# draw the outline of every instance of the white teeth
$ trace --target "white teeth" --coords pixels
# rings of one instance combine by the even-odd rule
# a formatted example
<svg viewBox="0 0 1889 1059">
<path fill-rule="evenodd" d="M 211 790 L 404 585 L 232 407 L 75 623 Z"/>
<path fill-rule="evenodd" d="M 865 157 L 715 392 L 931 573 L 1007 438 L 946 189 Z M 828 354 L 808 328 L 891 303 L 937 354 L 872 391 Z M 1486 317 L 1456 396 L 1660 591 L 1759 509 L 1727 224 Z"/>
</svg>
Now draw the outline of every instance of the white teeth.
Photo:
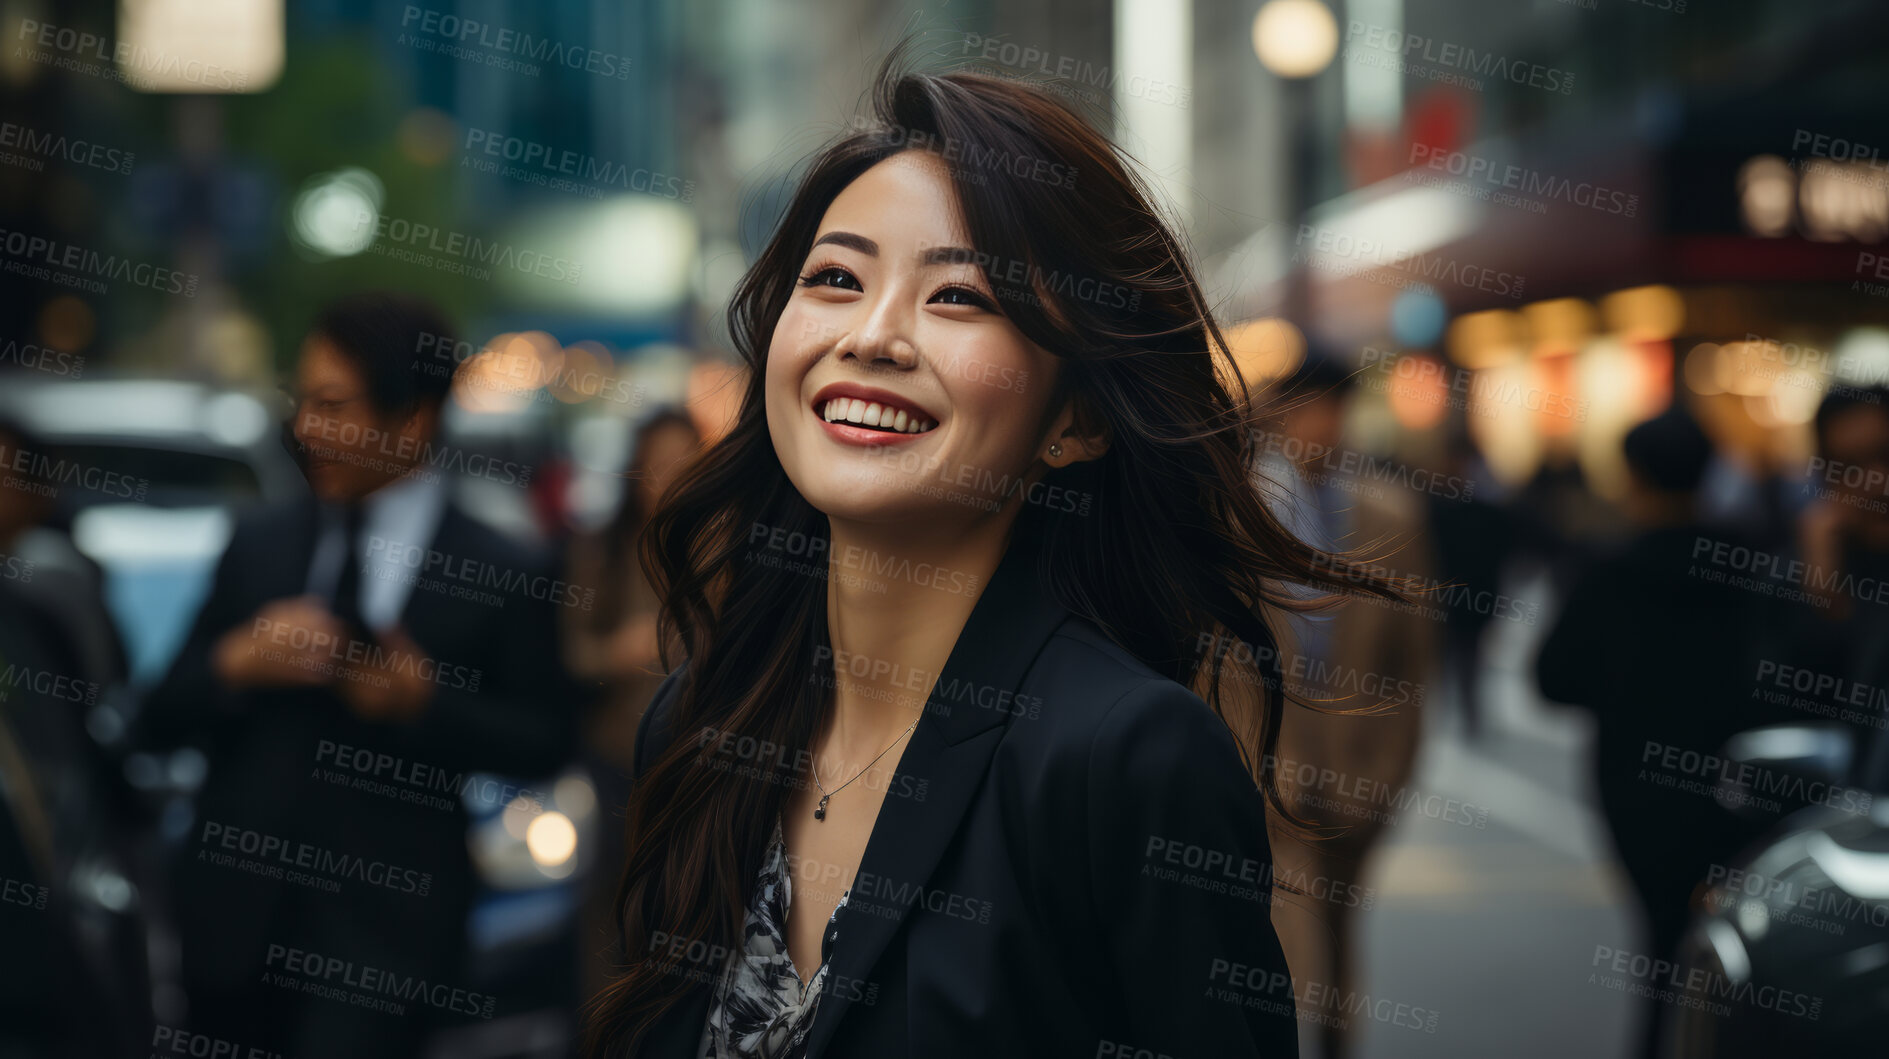
<svg viewBox="0 0 1889 1059">
<path fill-rule="evenodd" d="M 829 422 L 847 422 L 903 433 L 922 433 L 935 427 L 935 422 L 912 415 L 903 410 L 855 399 L 837 398 L 826 401 L 820 412 L 823 419 Z"/>
</svg>

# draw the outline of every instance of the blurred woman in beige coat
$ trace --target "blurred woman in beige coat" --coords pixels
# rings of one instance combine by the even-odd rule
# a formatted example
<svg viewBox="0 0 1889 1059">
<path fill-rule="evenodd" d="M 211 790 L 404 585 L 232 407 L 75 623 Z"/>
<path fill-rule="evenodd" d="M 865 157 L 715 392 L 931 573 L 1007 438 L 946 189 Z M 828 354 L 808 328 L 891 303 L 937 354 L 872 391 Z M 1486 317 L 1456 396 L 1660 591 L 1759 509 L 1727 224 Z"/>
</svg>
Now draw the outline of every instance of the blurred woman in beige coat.
<svg viewBox="0 0 1889 1059">
<path fill-rule="evenodd" d="M 1302 1045 L 1310 1055 L 1309 1033 L 1326 1059 L 1337 1059 L 1344 1044 L 1344 1015 L 1335 1006 L 1358 990 L 1355 927 L 1376 896 L 1364 881 L 1366 856 L 1398 816 L 1416 757 L 1444 613 L 1422 594 L 1435 580 L 1425 527 L 1426 499 L 1412 484 L 1432 485 L 1432 477 L 1382 455 L 1347 448 L 1343 427 L 1353 385 L 1346 371 L 1314 353 L 1272 399 L 1280 409 L 1274 434 L 1263 439 L 1260 473 L 1281 517 L 1291 520 L 1299 536 L 1319 548 L 1357 553 L 1408 583 L 1414 598 L 1401 604 L 1358 593 L 1330 611 L 1297 616 L 1281 632 L 1279 665 L 1289 693 L 1302 702 L 1344 711 L 1291 710 L 1286 713 L 1274 759 L 1288 807 L 1319 833 L 1310 839 L 1278 832 L 1273 839 L 1277 888 L 1273 919 L 1301 998 Z"/>
</svg>

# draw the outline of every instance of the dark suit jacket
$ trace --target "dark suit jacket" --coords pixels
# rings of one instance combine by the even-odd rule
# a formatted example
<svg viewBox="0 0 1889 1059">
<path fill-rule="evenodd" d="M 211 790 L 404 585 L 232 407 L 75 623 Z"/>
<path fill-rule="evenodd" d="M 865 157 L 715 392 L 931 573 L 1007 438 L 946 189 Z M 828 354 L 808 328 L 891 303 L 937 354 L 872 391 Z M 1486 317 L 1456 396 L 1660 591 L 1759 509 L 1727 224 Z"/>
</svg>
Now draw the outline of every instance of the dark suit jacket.
<svg viewBox="0 0 1889 1059">
<path fill-rule="evenodd" d="M 466 599 L 466 581 L 442 579 L 440 566 L 417 569 L 401 618 L 409 633 L 434 663 L 435 698 L 415 722 L 375 722 L 361 719 L 327 689 L 262 689 L 233 694 L 211 674 L 211 648 L 226 631 L 250 621 L 262 604 L 304 593 L 318 525 L 312 500 L 251 511 L 240 519 L 197 620 L 165 681 L 148 697 L 138 723 L 141 743 L 160 746 L 192 741 L 206 745 L 208 768 L 192 830 L 181 848 L 175 885 L 187 980 L 200 992 L 227 997 L 255 993 L 279 1002 L 283 989 L 255 984 L 264 968 L 282 972 L 282 960 L 269 964 L 270 945 L 321 947 L 331 956 L 399 974 L 444 975 L 455 971 L 473 887 L 461 794 L 478 771 L 531 780 L 552 774 L 571 756 L 576 698 L 558 663 L 550 563 L 447 505 L 430 546 L 460 571 L 486 569 L 505 576 L 507 588 L 481 588 L 504 602 Z M 290 870 L 333 883 L 290 880 Z M 408 1004 L 408 1012 L 426 1015 L 425 1005 Z"/>
<path fill-rule="evenodd" d="M 1698 540 L 1722 537 L 1722 532 L 1702 525 L 1681 525 L 1646 531 L 1584 571 L 1543 643 L 1535 669 L 1544 697 L 1583 708 L 1596 717 L 1595 760 L 1598 793 L 1624 868 L 1644 901 L 1661 955 L 1670 954 L 1690 917 L 1689 896 L 1714 863 L 1727 863 L 1756 829 L 1709 799 L 1684 788 L 1660 786 L 1656 757 L 1649 776 L 1649 747 L 1674 746 L 1703 755 L 1717 754 L 1727 739 L 1740 730 L 1789 719 L 1753 696 L 1752 672 L 1760 655 L 1754 638 L 1766 616 L 1762 596 L 1697 575 L 1706 565 L 1693 558 Z"/>
<path fill-rule="evenodd" d="M 1058 603 L 1037 577 L 1029 539 L 1019 534 L 971 613 L 896 770 L 838 925 L 826 987 L 809 1038 L 808 1057 L 864 1057 L 1133 1056 L 1190 1059 L 1297 1056 L 1292 984 L 1270 920 L 1270 858 L 1263 801 L 1225 725 L 1199 697 L 1142 663 Z M 693 1059 L 707 1017 L 708 987 L 699 984 L 655 1026 L 641 1056 Z M 638 774 L 666 746 L 693 733 L 673 731 L 669 714 L 689 668 L 685 663 L 658 688 L 639 737 Z"/>
</svg>

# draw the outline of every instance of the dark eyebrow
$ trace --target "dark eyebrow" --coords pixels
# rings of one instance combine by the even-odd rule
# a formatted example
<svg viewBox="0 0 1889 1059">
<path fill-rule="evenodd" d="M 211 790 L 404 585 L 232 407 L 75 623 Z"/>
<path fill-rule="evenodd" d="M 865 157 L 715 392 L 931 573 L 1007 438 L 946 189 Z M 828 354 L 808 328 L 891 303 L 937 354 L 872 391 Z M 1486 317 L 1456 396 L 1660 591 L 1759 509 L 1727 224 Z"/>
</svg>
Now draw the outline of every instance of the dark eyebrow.
<svg viewBox="0 0 1889 1059">
<path fill-rule="evenodd" d="M 946 246 L 926 248 L 921 254 L 921 264 L 927 266 L 942 264 L 955 264 L 976 263 L 976 252 L 967 247 Z M 878 243 L 864 236 L 843 231 L 834 231 L 818 237 L 813 245 L 833 244 L 849 248 L 869 256 L 878 257 L 880 250 Z"/>
<path fill-rule="evenodd" d="M 815 241 L 814 246 L 830 243 L 852 249 L 864 254 L 875 257 L 879 255 L 879 246 L 875 241 L 857 234 L 841 231 L 834 231 L 821 236 Z"/>
</svg>

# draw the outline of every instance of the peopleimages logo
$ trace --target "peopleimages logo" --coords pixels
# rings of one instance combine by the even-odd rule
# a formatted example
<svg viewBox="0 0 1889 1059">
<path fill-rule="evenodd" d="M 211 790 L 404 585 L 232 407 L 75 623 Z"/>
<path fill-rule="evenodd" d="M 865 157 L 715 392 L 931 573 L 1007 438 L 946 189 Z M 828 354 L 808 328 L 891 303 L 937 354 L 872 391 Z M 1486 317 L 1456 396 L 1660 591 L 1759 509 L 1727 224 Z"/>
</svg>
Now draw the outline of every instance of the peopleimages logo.
<svg viewBox="0 0 1889 1059">
<path fill-rule="evenodd" d="M 568 150 L 559 150 L 542 143 L 469 127 L 463 148 L 468 154 L 461 165 L 485 171 L 502 171 L 504 175 L 561 190 L 588 191 L 595 185 L 608 185 L 688 203 L 693 201 L 694 182 Z M 499 159 L 516 164 L 499 167 L 488 159 Z M 485 159 L 472 156 L 475 148 Z M 552 175 L 569 179 L 551 180 Z"/>
<path fill-rule="evenodd" d="M 700 983 L 708 983 L 718 976 L 732 950 L 725 946 L 661 931 L 651 931 L 644 965 Z"/>
<path fill-rule="evenodd" d="M 1417 143 L 1412 145 L 1409 164 L 1417 166 L 1543 199 L 1555 200 L 1604 213 L 1633 218 L 1637 215 L 1639 195 L 1511 164 L 1497 164 L 1490 159 L 1444 148 Z M 1527 205 L 1523 200 L 1501 202 L 1506 205 Z"/>
<path fill-rule="evenodd" d="M 483 676 L 482 670 L 461 665 L 444 663 L 425 655 L 384 647 L 380 642 L 338 637 L 287 622 L 258 617 L 252 623 L 251 638 L 304 653 L 311 650 L 325 653 L 322 659 L 297 658 L 296 665 L 347 680 L 373 678 L 370 682 L 377 687 L 387 687 L 385 673 L 399 673 L 455 690 L 478 692 Z"/>
<path fill-rule="evenodd" d="M 125 174 L 130 174 L 135 157 L 133 153 L 80 139 L 70 139 L 62 134 L 44 132 L 10 122 L 0 122 L 0 148 L 16 149 L 40 158 L 56 158 L 78 165 Z"/>
<path fill-rule="evenodd" d="M 903 910 L 917 907 L 939 915 L 980 924 L 989 924 L 994 905 L 991 901 L 890 878 L 876 873 L 861 871 L 856 874 L 848 898 L 848 910 L 895 919 Z"/>
<path fill-rule="evenodd" d="M 273 943 L 268 946 L 266 964 L 270 983 L 345 1003 L 398 1015 L 405 1015 L 404 1005 L 385 998 L 422 1003 L 443 1011 L 491 1019 L 496 998 L 443 983 L 430 983 L 424 978 Z"/>
<path fill-rule="evenodd" d="M 43 910 L 46 906 L 49 894 L 49 888 L 32 883 L 7 877 L 0 877 L 0 905 L 13 905 L 36 910 Z"/>
<path fill-rule="evenodd" d="M 1762 658 L 1758 663 L 1753 696 L 1767 705 L 1787 707 L 1815 715 L 1878 729 L 1889 729 L 1889 689 Z"/>
<path fill-rule="evenodd" d="M 364 210 L 356 214 L 356 231 L 371 227 L 375 237 L 371 252 L 489 281 L 492 267 L 574 285 L 581 280 L 583 265 L 529 249 L 521 250 L 509 244 L 481 239 L 477 236 Z"/>
<path fill-rule="evenodd" d="M 4 475 L 4 484 L 16 490 L 51 497 L 58 496 L 60 486 L 72 486 L 107 497 L 142 502 L 149 488 L 148 479 L 130 477 L 92 465 L 53 456 L 45 452 L 0 443 L 0 475 Z"/>
<path fill-rule="evenodd" d="M 1406 356 L 1396 349 L 1364 348 L 1361 366 L 1376 369 L 1374 376 L 1359 380 L 1376 393 L 1388 392 L 1393 381 L 1410 384 L 1401 394 L 1422 400 L 1432 386 L 1440 388 L 1446 396 L 1443 403 L 1458 410 L 1488 417 L 1496 415 L 1499 404 L 1585 423 L 1588 416 L 1588 400 L 1576 401 L 1571 394 L 1524 385 L 1499 374 L 1447 365 L 1428 356 Z"/>
<path fill-rule="evenodd" d="M 247 74 L 193 59 L 186 60 L 176 54 L 156 51 L 69 28 L 22 18 L 16 40 L 52 50 L 45 52 L 16 48 L 14 57 L 116 81 L 125 81 L 133 72 L 170 79 L 179 78 L 210 90 L 241 91 L 247 90 Z M 94 66 L 88 59 L 99 60 Z"/>
<path fill-rule="evenodd" d="M 884 555 L 873 549 L 850 545 L 829 553 L 829 538 L 753 522 L 748 538 L 750 556 L 759 554 L 756 545 L 778 555 L 788 556 L 814 564 L 811 568 L 816 576 L 824 576 L 829 561 L 843 571 L 857 571 L 861 576 L 885 581 L 898 580 L 960 595 L 975 595 L 981 589 L 979 576 L 922 561 L 915 562 L 904 556 Z"/>
<path fill-rule="evenodd" d="M 443 552 L 423 545 L 390 540 L 371 534 L 366 554 L 369 559 L 378 558 L 395 565 L 459 586 L 495 589 L 504 594 L 590 611 L 596 591 L 549 576 L 532 574 L 517 568 Z M 490 599 L 471 597 L 480 602 L 503 604 L 503 597 L 494 596 Z M 415 585 L 419 578 L 405 582 Z"/>
<path fill-rule="evenodd" d="M 1379 25 L 1349 20 L 1344 40 L 1350 45 L 1361 41 L 1365 46 L 1396 57 L 1400 69 L 1415 76 L 1425 76 L 1422 69 L 1412 64 L 1420 62 L 1435 68 L 1454 70 L 1483 77 L 1490 77 L 1566 95 L 1573 91 L 1576 76 L 1571 72 L 1454 43 L 1443 42 Z M 1464 85 L 1480 91 L 1479 81 Z M 1358 59 L 1348 46 L 1347 58 Z"/>
<path fill-rule="evenodd" d="M 732 773 L 742 778 L 803 790 L 814 785 L 820 771 L 830 773 L 823 782 L 836 785 L 857 779 L 864 788 L 923 803 L 928 796 L 929 780 L 867 762 L 829 760 L 823 769 L 810 750 L 795 748 L 736 732 L 704 727 L 697 737 L 697 748 L 705 751 L 696 762 L 713 771 Z"/>
<path fill-rule="evenodd" d="M 1343 1027 L 1351 1016 L 1361 1016 L 1389 1025 L 1435 1034 L 1440 1013 L 1426 1008 L 1331 986 L 1317 981 L 1295 977 L 1289 973 L 1214 956 L 1210 964 L 1206 997 L 1250 1008 Z"/>
<path fill-rule="evenodd" d="M 1827 933 L 1842 934 L 1848 925 L 1840 921 L 1865 922 L 1877 928 L 1889 927 L 1889 906 L 1877 900 L 1851 893 L 1834 883 L 1812 886 L 1799 879 L 1779 879 L 1745 869 L 1714 863 L 1707 870 L 1705 883 L 1716 891 L 1706 903 L 1722 911 L 1749 899 L 1757 901 L 1772 921 L 1809 926 Z M 1811 880 L 1825 878 L 1819 873 L 1811 873 Z"/>
<path fill-rule="evenodd" d="M 1415 253 L 1405 248 L 1387 246 L 1342 230 L 1307 224 L 1298 226 L 1292 260 L 1340 277 L 1359 276 L 1368 281 L 1410 290 L 1412 283 L 1452 285 L 1519 299 L 1526 286 L 1526 277 L 1433 254 Z"/>
<path fill-rule="evenodd" d="M 866 117 L 854 117 L 850 127 L 856 132 L 873 132 L 890 140 L 892 146 L 929 151 L 948 163 L 962 163 L 971 170 L 988 170 L 1039 183 L 1073 189 L 1078 169 L 1059 161 L 966 142 L 947 135 L 894 125 L 884 125 Z"/>
<path fill-rule="evenodd" d="M 8 338 L 0 348 L 0 363 L 13 363 L 24 369 L 77 380 L 82 377 L 86 359 L 81 355 L 73 354 L 28 342 L 18 342 Z"/>
<path fill-rule="evenodd" d="M 45 670 L 9 662 L 0 669 L 0 701 L 5 701 L 12 690 L 25 688 L 42 697 L 89 705 L 96 704 L 100 686 L 95 682 L 80 680 Z"/>
<path fill-rule="evenodd" d="M 1327 446 L 1279 431 L 1262 431 L 1255 434 L 1258 454 L 1262 456 L 1278 455 L 1293 463 L 1301 476 L 1306 476 L 1315 466 L 1331 473 L 1366 481 L 1393 483 L 1415 492 L 1426 493 L 1452 502 L 1473 500 L 1476 482 L 1456 475 L 1448 475 L 1389 457 L 1380 457 L 1353 449 Z"/>
<path fill-rule="evenodd" d="M 452 445 L 419 440 L 409 435 L 390 434 L 372 426 L 363 426 L 310 411 L 301 417 L 301 435 L 308 452 L 322 459 L 346 462 L 420 477 L 427 470 L 458 473 L 520 487 L 529 486 L 533 468 Z M 316 444 L 316 439 L 337 443 L 333 446 Z"/>
<path fill-rule="evenodd" d="M 30 582 L 33 578 L 35 566 L 33 560 L 14 555 L 0 554 L 0 578 L 24 582 Z"/>
<path fill-rule="evenodd" d="M 945 678 L 942 674 L 824 645 L 813 650 L 814 667 L 817 673 L 830 672 L 843 681 L 848 677 L 873 684 L 881 684 L 923 695 L 929 693 L 927 708 L 949 715 L 951 704 L 966 704 L 1028 719 L 1039 718 L 1046 701 L 1040 696 L 1016 693 L 1012 689 L 967 681 L 960 677 Z"/>
<path fill-rule="evenodd" d="M 1591 971 L 1587 982 L 1683 1007 L 1702 1009 L 1723 1017 L 1732 1014 L 1731 1002 L 1809 1020 L 1819 1020 L 1823 998 L 1749 980 L 1737 981 L 1701 967 L 1687 967 L 1672 961 L 1597 944 L 1590 966 L 1607 971 Z"/>
<path fill-rule="evenodd" d="M 963 39 L 962 55 L 976 54 L 978 58 L 1026 73 L 1056 78 L 1102 92 L 1084 93 L 1092 99 L 1103 93 L 1121 95 L 1184 108 L 1190 105 L 1194 91 L 1183 84 L 1136 73 L 1124 74 L 1121 70 L 1069 55 L 1058 55 L 1037 47 L 967 32 Z M 1053 90 L 1055 85 L 1040 86 Z"/>
<path fill-rule="evenodd" d="M 1790 774 L 1751 763 L 1683 747 L 1647 740 L 1643 747 L 1639 779 L 1664 787 L 1718 797 L 1720 784 L 1733 785 L 1736 792 L 1723 792 L 1728 797 L 1737 797 L 1772 811 L 1781 807 L 1778 798 L 1761 797 L 1770 794 L 1801 804 L 1819 804 L 1854 815 L 1868 815 L 1873 801 L 1872 793 Z"/>
<path fill-rule="evenodd" d="M 1300 762 L 1267 754 L 1261 760 L 1282 783 L 1292 783 L 1297 790 L 1287 795 L 1288 800 L 1349 815 L 1366 817 L 1394 825 L 1401 815 L 1413 811 L 1423 817 L 1481 830 L 1485 829 L 1490 810 L 1486 807 L 1435 794 L 1425 795 L 1411 787 L 1396 787 L 1370 776 L 1356 776 L 1309 762 Z M 1337 797 L 1327 796 L 1326 791 L 1332 791 Z"/>
<path fill-rule="evenodd" d="M 189 1056 L 193 1059 L 282 1059 L 281 1053 L 273 1052 L 261 1046 L 245 1046 L 236 1041 L 207 1034 L 195 1033 L 160 1024 L 155 1027 L 150 1045 L 153 1059 L 163 1056 Z"/>
<path fill-rule="evenodd" d="M 1272 862 L 1240 856 L 1166 836 L 1150 835 L 1145 850 L 1141 875 L 1163 881 L 1178 882 L 1194 888 L 1250 900 L 1264 899 L 1273 882 L 1280 879 L 1317 899 L 1369 910 L 1374 904 L 1374 890 L 1324 877 L 1308 878 L 1302 872 L 1294 879 L 1289 868 L 1280 873 Z"/>
<path fill-rule="evenodd" d="M 305 842 L 292 842 L 273 835 L 216 821 L 204 822 L 197 859 L 217 866 L 232 867 L 266 878 L 307 886 L 327 892 L 340 892 L 342 881 L 351 880 L 391 891 L 425 897 L 430 893 L 432 874 L 342 852 L 337 852 Z"/>
<path fill-rule="evenodd" d="M 371 749 L 320 739 L 314 756 L 318 765 L 331 764 L 335 769 L 317 768 L 316 778 L 427 807 L 450 811 L 457 808 L 462 800 L 477 798 L 491 804 L 511 806 L 515 804 L 533 814 L 540 813 L 552 799 L 545 792 L 500 781 L 484 774 L 449 770 Z M 437 791 L 455 796 L 449 799 L 428 792 Z"/>
<path fill-rule="evenodd" d="M 1862 602 L 1889 604 L 1889 580 L 1867 576 L 1860 577 L 1848 571 L 1824 568 L 1814 564 L 1728 541 L 1700 536 L 1695 538 L 1689 575 L 1717 583 L 1722 583 L 1782 599 L 1807 601 L 1826 607 L 1829 602 L 1812 597 L 1812 593 L 1827 596 L 1839 595 Z"/>
<path fill-rule="evenodd" d="M 491 54 L 468 53 L 459 48 L 453 57 L 474 57 L 494 67 L 519 69 L 535 75 L 536 68 L 512 59 L 516 57 L 620 80 L 628 80 L 631 61 L 623 56 L 578 45 L 571 45 L 448 13 L 407 5 L 402 12 L 401 27 L 410 33 L 425 34 L 453 45 L 474 45 L 488 50 Z"/>
<path fill-rule="evenodd" d="M 534 400 L 557 400 L 549 394 L 552 388 L 627 405 L 641 406 L 646 392 L 643 386 L 621 376 L 609 376 L 572 362 L 568 357 L 555 369 L 544 369 L 533 359 L 511 357 L 504 360 L 503 377 L 517 380 L 511 390 L 521 394 L 529 391 Z M 472 357 L 498 353 L 493 347 L 432 333 L 422 333 L 416 338 L 415 353 L 420 354 L 414 367 L 436 374 L 452 371 Z M 507 384 L 501 379 L 475 382 L 471 385 L 492 389 L 502 388 Z"/>
<path fill-rule="evenodd" d="M 1203 654 L 1210 654 L 1217 661 L 1231 657 L 1239 667 L 1259 666 L 1268 672 L 1276 659 L 1280 672 L 1307 688 L 1320 692 L 1319 698 L 1335 697 L 1338 692 L 1347 697 L 1364 696 L 1392 704 L 1422 705 L 1425 695 L 1424 685 L 1404 679 L 1390 677 L 1326 659 L 1294 654 L 1264 645 L 1256 647 L 1233 635 L 1203 631 L 1198 635 L 1196 649 Z M 1269 688 L 1275 682 L 1268 676 L 1257 682 Z"/>
<path fill-rule="evenodd" d="M 0 248 L 9 259 L 4 271 L 103 294 L 109 291 L 102 280 L 116 280 L 159 292 L 195 297 L 199 277 L 167 268 L 99 252 L 95 250 L 13 230 L 0 229 Z"/>
</svg>

